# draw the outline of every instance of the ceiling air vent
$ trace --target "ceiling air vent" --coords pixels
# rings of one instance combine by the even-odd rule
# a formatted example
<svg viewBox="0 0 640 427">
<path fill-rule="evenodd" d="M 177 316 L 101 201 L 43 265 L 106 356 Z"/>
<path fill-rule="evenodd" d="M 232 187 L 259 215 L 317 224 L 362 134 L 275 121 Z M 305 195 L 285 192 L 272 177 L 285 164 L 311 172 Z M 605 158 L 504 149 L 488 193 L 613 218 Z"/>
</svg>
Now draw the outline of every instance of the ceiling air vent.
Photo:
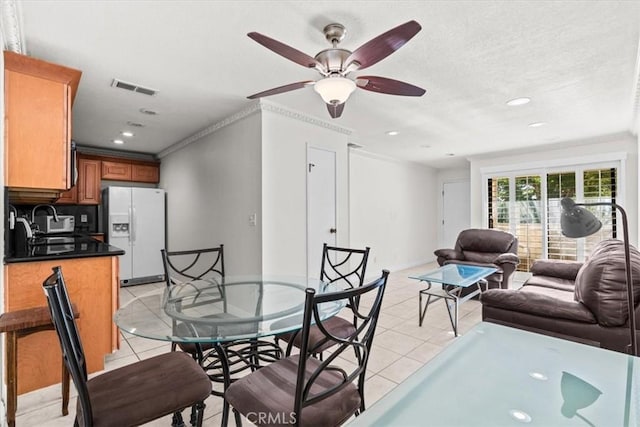
<svg viewBox="0 0 640 427">
<path fill-rule="evenodd" d="M 140 86 L 140 85 L 122 81 L 117 79 L 113 79 L 111 86 L 114 87 L 143 94 L 151 96 L 155 96 L 158 92 L 157 90 Z"/>
</svg>

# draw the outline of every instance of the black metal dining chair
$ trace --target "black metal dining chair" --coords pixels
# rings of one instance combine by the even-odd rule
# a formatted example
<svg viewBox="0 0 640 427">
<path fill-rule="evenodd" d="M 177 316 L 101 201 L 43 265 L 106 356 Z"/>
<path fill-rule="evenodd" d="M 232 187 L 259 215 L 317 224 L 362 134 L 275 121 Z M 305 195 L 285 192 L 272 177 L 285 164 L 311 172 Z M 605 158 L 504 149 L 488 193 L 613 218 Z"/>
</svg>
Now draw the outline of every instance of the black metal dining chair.
<svg viewBox="0 0 640 427">
<path fill-rule="evenodd" d="M 312 289 L 307 288 L 300 345 L 300 354 L 281 359 L 234 382 L 225 393 L 225 399 L 251 422 L 258 425 L 335 426 L 341 425 L 351 417 L 365 410 L 364 389 L 366 369 L 389 272 L 383 269 L 381 277 L 366 285 L 332 293 L 318 294 Z M 345 300 L 358 324 L 348 336 L 335 336 L 324 326 L 326 322 L 322 321 L 323 304 Z M 326 358 L 322 361 L 312 356 L 311 334 L 315 322 L 317 330 L 331 345 L 326 349 Z M 346 351 L 353 351 L 358 362 L 347 367 L 334 365 Z M 372 305 L 366 308 L 355 301 L 368 294 L 373 297 Z"/>
<path fill-rule="evenodd" d="M 216 310 L 206 317 L 212 321 L 193 324 L 172 320 L 173 332 L 175 336 L 222 336 L 251 334 L 258 327 L 256 322 L 228 322 L 237 317 L 227 311 L 227 299 L 225 284 L 224 245 L 218 247 L 180 251 L 171 251 L 161 250 L 167 286 L 189 286 L 196 290 L 202 289 L 202 297 L 194 297 L 184 309 L 202 308 L 210 310 L 217 304 Z M 255 339 L 245 339 L 219 342 L 172 342 L 172 352 L 178 348 L 189 355 L 198 362 L 211 381 L 222 384 L 225 391 L 237 375 L 248 369 L 253 371 L 282 357 L 282 350 L 271 342 Z M 223 409 L 223 419 L 226 424 L 229 409 L 226 403 Z M 212 394 L 222 398 L 224 393 L 214 389 Z M 256 302 L 256 310 L 261 310 L 260 297 Z M 191 418 L 196 416 L 194 407 Z M 239 418 L 235 413 L 237 423 Z M 218 325 L 216 319 L 221 320 Z"/>
<path fill-rule="evenodd" d="M 322 282 L 336 284 L 345 289 L 352 289 L 363 285 L 370 248 L 357 249 L 329 246 L 325 243 L 323 247 L 320 278 Z M 336 336 L 349 336 L 357 325 L 357 318 L 352 322 L 339 316 L 335 316 L 323 322 L 323 327 Z M 315 325 L 310 331 L 310 343 L 307 349 L 322 358 L 322 352 L 335 343 L 331 341 L 326 341 L 324 335 Z M 288 343 L 285 354 L 290 355 L 293 347 L 301 348 L 301 335 L 299 330 L 294 332 L 278 335 L 278 339 Z M 359 299 L 355 299 L 353 303 L 358 304 Z"/>
<path fill-rule="evenodd" d="M 99 375 L 88 379 L 84 353 L 62 272 L 60 267 L 53 267 L 53 273 L 44 281 L 43 286 L 50 310 L 52 320 L 60 341 L 64 361 L 71 376 L 78 393 L 75 426 L 89 427 L 94 426 L 136 426 L 173 413 L 173 426 L 183 425 L 180 411 L 189 407 L 197 407 L 197 415 L 194 424 L 201 427 L 203 421 L 204 401 L 211 393 L 211 383 L 208 377 L 194 360 L 186 354 L 178 352 L 171 352 L 140 361 Z"/>
<path fill-rule="evenodd" d="M 207 285 L 219 283 L 219 301 L 224 301 L 224 288 L 221 283 L 225 276 L 224 259 L 224 244 L 219 247 L 180 251 L 168 251 L 162 248 L 161 253 L 164 267 L 166 286 L 189 282 L 197 286 L 199 282 Z M 206 352 L 210 351 L 215 347 L 210 343 L 178 343 L 172 342 L 172 351 L 178 347 L 183 351 L 191 355 L 198 363 L 202 364 L 206 357 Z M 184 329 L 188 326 L 182 323 L 174 322 L 174 329 L 177 335 L 180 335 L 180 328 Z M 210 297 L 205 303 L 211 304 Z"/>
</svg>

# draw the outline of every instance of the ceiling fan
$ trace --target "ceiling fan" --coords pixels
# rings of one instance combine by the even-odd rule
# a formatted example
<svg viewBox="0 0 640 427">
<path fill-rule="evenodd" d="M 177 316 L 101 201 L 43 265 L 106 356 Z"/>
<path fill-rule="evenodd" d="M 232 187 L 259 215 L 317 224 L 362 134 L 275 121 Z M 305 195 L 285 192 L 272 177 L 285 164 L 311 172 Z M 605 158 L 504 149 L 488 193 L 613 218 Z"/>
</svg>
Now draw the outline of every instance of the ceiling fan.
<svg viewBox="0 0 640 427">
<path fill-rule="evenodd" d="M 340 117 L 344 109 L 345 102 L 353 91 L 357 88 L 385 94 L 409 96 L 421 96 L 426 92 L 422 88 L 400 81 L 378 76 L 358 76 L 354 80 L 347 77 L 349 73 L 370 67 L 396 51 L 420 31 L 421 27 L 417 22 L 412 20 L 396 27 L 376 37 L 352 52 L 337 46 L 347 33 L 343 25 L 335 23 L 327 25 L 323 31 L 327 40 L 332 44 L 332 48 L 321 50 L 314 58 L 283 43 L 256 32 L 246 34 L 252 39 L 278 54 L 296 63 L 308 68 L 315 68 L 323 77 L 316 81 L 310 80 L 293 83 L 271 89 L 248 96 L 249 99 L 260 98 L 312 86 L 325 102 L 332 118 Z"/>
</svg>

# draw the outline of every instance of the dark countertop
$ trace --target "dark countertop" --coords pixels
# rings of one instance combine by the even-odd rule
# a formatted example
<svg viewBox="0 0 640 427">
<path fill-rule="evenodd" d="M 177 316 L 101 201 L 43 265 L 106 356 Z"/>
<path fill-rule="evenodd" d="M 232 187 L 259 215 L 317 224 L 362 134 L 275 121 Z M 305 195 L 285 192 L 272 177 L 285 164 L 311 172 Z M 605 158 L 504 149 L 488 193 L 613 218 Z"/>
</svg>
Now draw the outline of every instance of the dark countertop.
<svg viewBox="0 0 640 427">
<path fill-rule="evenodd" d="M 125 254 L 124 250 L 97 240 L 85 235 L 81 236 L 76 235 L 74 236 L 61 236 L 66 238 L 55 243 L 30 245 L 24 250 L 5 255 L 5 263 L 15 263 L 65 259 L 72 259 L 90 257 L 117 256 Z"/>
</svg>

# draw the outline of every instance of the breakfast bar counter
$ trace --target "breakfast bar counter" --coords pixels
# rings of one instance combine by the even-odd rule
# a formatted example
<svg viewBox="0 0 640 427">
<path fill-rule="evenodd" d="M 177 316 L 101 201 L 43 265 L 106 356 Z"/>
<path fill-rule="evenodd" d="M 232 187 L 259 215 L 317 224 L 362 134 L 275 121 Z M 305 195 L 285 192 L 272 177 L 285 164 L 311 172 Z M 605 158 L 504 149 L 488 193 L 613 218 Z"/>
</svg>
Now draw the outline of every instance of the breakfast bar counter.
<svg viewBox="0 0 640 427">
<path fill-rule="evenodd" d="M 74 236 L 58 236 L 43 238 L 35 240 L 35 244 L 31 244 L 22 250 L 17 251 L 5 257 L 5 263 L 34 262 L 48 260 L 71 259 L 91 257 L 114 256 L 124 255 L 124 250 L 97 240 L 87 235 L 76 235 Z"/>
<path fill-rule="evenodd" d="M 43 281 L 51 274 L 53 266 L 61 266 L 66 281 L 70 299 L 79 311 L 78 327 L 84 344 L 88 373 L 104 370 L 104 356 L 119 348 L 119 334 L 112 318 L 119 305 L 119 256 L 125 251 L 86 236 L 76 236 L 71 240 L 32 245 L 25 251 L 11 254 L 5 258 L 4 272 L 5 276 L 4 311 L 9 312 L 37 307 L 46 307 L 47 303 L 42 286 Z M 61 358 L 59 341 L 54 331 L 45 331 L 20 338 L 18 347 L 17 388 L 19 394 L 61 382 L 60 370 L 51 368 L 59 365 Z"/>
</svg>

